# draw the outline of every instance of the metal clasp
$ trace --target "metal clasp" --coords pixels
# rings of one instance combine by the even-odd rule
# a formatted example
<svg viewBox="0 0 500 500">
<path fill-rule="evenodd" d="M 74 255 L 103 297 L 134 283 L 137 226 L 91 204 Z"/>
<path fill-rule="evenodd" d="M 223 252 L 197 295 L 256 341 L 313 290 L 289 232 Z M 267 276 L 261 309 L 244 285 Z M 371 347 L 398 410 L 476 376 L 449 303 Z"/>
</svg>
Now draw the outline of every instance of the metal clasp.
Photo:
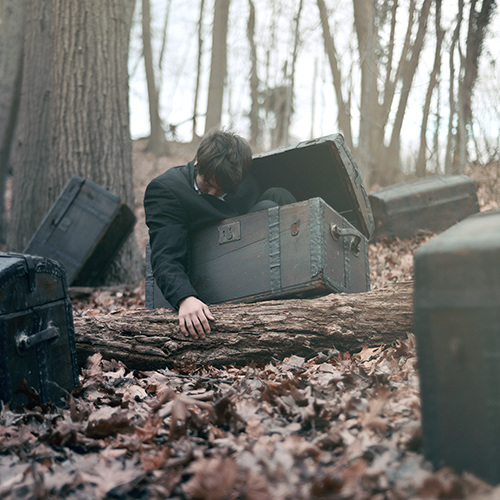
<svg viewBox="0 0 500 500">
<path fill-rule="evenodd" d="M 238 221 L 227 224 L 218 227 L 219 239 L 219 244 L 223 244 L 228 243 L 233 241 L 237 241 L 241 239 L 241 232 L 240 223 L 241 222 Z"/>
<path fill-rule="evenodd" d="M 355 229 L 351 228 L 341 228 L 337 225 L 331 222 L 330 227 L 330 232 L 332 236 L 335 240 L 350 236 L 354 236 L 350 243 L 350 247 L 352 251 L 355 255 L 359 255 L 360 251 L 361 238 L 359 234 Z"/>
</svg>

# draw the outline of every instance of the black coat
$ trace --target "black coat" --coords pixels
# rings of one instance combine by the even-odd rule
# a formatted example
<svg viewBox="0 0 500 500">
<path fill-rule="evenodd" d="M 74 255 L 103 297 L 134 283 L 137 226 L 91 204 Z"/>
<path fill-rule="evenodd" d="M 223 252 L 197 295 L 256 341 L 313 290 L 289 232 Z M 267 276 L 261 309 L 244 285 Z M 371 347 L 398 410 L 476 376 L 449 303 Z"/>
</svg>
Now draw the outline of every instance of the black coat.
<svg viewBox="0 0 500 500">
<path fill-rule="evenodd" d="M 176 308 L 180 299 L 190 296 L 198 296 L 189 279 L 186 270 L 187 263 L 188 241 L 190 235 L 202 228 L 221 220 L 246 213 L 258 200 L 261 191 L 257 182 L 253 176 L 248 175 L 240 187 L 238 194 L 234 195 L 227 194 L 223 200 L 211 195 L 197 193 L 194 187 L 196 170 L 193 161 L 186 165 L 172 168 L 151 181 L 146 190 L 144 200 L 146 223 L 149 228 L 151 251 L 151 261 L 154 277 L 165 298 Z"/>
</svg>

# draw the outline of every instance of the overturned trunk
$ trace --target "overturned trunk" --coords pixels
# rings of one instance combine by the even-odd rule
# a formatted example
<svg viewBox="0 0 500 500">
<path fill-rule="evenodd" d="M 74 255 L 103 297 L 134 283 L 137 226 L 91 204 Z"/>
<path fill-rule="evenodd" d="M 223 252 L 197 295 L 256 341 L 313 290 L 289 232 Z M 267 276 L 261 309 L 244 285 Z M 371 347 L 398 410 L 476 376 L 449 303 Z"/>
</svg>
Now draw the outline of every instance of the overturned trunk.
<svg viewBox="0 0 500 500">
<path fill-rule="evenodd" d="M 331 294 L 323 297 L 308 299 L 277 300 L 248 304 L 214 305 L 209 308 L 217 319 L 212 325 L 212 333 L 204 340 L 194 340 L 183 336 L 179 330 L 176 312 L 164 309 L 127 311 L 116 314 L 78 317 L 74 318 L 78 358 L 82 365 L 88 356 L 100 351 L 104 358 L 122 360 L 129 368 L 146 370 L 164 368 L 177 362 L 216 365 L 245 364 L 251 362 L 268 362 L 274 358 L 283 358 L 290 355 L 310 356 L 336 348 L 341 351 L 357 351 L 364 345 L 373 346 L 391 343 L 399 339 L 405 339 L 412 329 L 412 282 L 406 282 L 359 294 Z"/>
</svg>

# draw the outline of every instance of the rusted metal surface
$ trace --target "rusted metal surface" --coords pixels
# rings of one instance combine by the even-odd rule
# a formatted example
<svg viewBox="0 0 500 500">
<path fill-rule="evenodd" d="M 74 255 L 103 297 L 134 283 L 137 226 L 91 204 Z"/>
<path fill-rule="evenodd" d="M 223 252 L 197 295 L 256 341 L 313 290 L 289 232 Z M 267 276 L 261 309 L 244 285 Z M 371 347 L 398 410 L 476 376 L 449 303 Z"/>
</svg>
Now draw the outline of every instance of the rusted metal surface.
<svg viewBox="0 0 500 500">
<path fill-rule="evenodd" d="M 415 328 L 421 387 L 424 448 L 427 456 L 437 467 L 448 465 L 460 470 L 468 470 L 493 483 L 500 483 L 500 210 L 471 216 L 434 238 L 415 253 Z"/>
<path fill-rule="evenodd" d="M 372 239 L 376 240 L 385 237 L 409 238 L 420 231 L 439 233 L 468 216 L 478 212 L 479 208 L 475 182 L 470 178 L 464 175 L 445 175 L 429 177 L 387 187 L 369 195 L 369 198 L 375 221 L 375 230 Z"/>
<path fill-rule="evenodd" d="M 64 270 L 57 262 L 44 258 L 18 254 L 0 254 L 0 399 L 14 406 L 22 405 L 29 401 L 26 391 L 36 391 L 43 402 L 57 401 L 78 384 L 78 371 L 74 335 L 71 302 L 68 295 Z M 19 391 L 24 385 L 25 391 Z"/>
</svg>

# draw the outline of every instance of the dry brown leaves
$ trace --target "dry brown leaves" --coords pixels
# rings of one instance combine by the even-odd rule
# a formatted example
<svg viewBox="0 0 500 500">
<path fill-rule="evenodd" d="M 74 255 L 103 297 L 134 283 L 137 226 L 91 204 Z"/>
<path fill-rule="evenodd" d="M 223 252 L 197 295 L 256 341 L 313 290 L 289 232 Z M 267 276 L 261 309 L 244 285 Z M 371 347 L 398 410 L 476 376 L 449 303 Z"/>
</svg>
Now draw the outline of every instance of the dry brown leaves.
<svg viewBox="0 0 500 500">
<path fill-rule="evenodd" d="M 486 165 L 471 165 L 467 170 L 466 174 L 475 180 L 477 187 L 477 191 L 480 210 L 483 211 L 500 208 L 500 160 Z"/>
<path fill-rule="evenodd" d="M 404 240 L 384 238 L 380 241 L 369 244 L 369 256 L 371 287 L 375 289 L 388 283 L 413 280 L 413 257 L 415 250 L 431 239 L 434 235 L 426 234 L 419 234 L 410 239 Z"/>
<path fill-rule="evenodd" d="M 107 314 L 116 314 L 124 310 L 143 309 L 145 301 L 145 285 L 144 281 L 135 285 L 131 286 L 93 288 L 71 287 L 70 292 L 74 314 L 79 316 Z"/>
<path fill-rule="evenodd" d="M 423 458 L 420 431 L 420 407 L 414 338 L 391 347 L 367 348 L 356 354 L 321 355 L 309 360 L 295 356 L 263 366 L 229 367 L 225 369 L 184 367 L 173 371 L 130 372 L 121 363 L 104 361 L 99 354 L 91 357 L 81 375 L 81 385 L 62 407 L 35 405 L 16 412 L 5 407 L 0 414 L 0 498 L 186 498 L 220 500 L 224 499 L 389 498 L 444 498 L 467 497 L 472 493 L 493 494 L 491 488 L 469 475 L 460 476 L 446 469 L 434 473 Z"/>
<path fill-rule="evenodd" d="M 310 359 L 294 357 L 260 366 L 216 368 L 179 366 L 175 369 L 133 373 L 120 363 L 104 360 L 96 354 L 81 372 L 81 386 L 59 407 L 33 403 L 24 409 L 12 410 L 7 406 L 0 411 L 0 499 L 51 498 L 246 499 L 250 500 L 315 499 L 500 498 L 500 492 L 467 473 L 460 475 L 446 468 L 434 472 L 424 458 L 421 439 L 419 390 L 414 338 L 393 345 L 364 349 L 355 355 L 341 354 L 333 350 Z M 372 288 L 391 282 L 413 279 L 413 252 L 431 236 L 422 234 L 410 240 L 385 240 L 369 246 Z M 100 314 L 144 306 L 144 284 L 132 287 L 72 291 L 75 315 Z M 487 170 L 472 170 L 471 175 L 477 180 L 481 209 L 498 207 L 498 165 Z M 164 169 L 149 158 L 139 179 L 142 189 L 155 168 Z"/>
</svg>

